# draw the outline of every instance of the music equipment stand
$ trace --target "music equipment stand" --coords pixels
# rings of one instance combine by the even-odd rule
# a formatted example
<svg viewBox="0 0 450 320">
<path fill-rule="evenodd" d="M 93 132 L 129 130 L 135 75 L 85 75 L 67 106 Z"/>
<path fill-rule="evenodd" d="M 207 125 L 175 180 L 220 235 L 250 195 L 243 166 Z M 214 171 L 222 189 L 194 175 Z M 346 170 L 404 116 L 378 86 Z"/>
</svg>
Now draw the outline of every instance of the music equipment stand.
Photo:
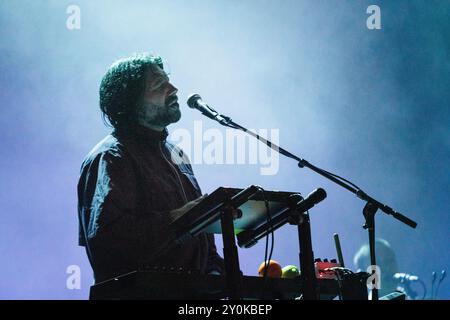
<svg viewBox="0 0 450 320">
<path fill-rule="evenodd" d="M 304 299 L 316 299 L 314 259 L 311 242 L 311 233 L 308 214 L 294 212 L 289 205 L 289 197 L 299 194 L 290 192 L 267 191 L 257 186 L 252 185 L 245 189 L 229 188 L 221 187 L 217 189 L 198 204 L 172 223 L 171 229 L 175 230 L 176 239 L 183 239 L 187 236 L 195 236 L 202 232 L 222 234 L 224 250 L 223 250 L 228 291 L 230 299 L 241 299 L 242 274 L 239 264 L 238 252 L 236 244 L 236 236 L 240 247 L 248 248 L 255 244 L 259 239 L 288 222 L 298 225 L 300 252 L 300 266 L 302 274 L 304 293 Z M 267 221 L 266 203 L 269 208 L 272 221 Z"/>
</svg>

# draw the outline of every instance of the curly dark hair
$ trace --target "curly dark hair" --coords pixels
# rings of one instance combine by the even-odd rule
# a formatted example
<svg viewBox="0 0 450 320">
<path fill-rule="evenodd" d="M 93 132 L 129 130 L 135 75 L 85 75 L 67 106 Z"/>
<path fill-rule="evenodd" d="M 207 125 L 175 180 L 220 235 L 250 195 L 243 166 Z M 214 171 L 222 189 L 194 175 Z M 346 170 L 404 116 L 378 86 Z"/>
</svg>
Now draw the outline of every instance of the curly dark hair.
<svg viewBox="0 0 450 320">
<path fill-rule="evenodd" d="M 147 70 L 153 66 L 157 66 L 163 69 L 163 65 L 161 57 L 144 53 L 121 59 L 112 64 L 103 77 L 100 86 L 100 107 L 105 124 L 109 125 L 117 129 L 133 125 L 135 121 L 137 107 L 141 100 L 145 89 L 145 75 Z"/>
</svg>

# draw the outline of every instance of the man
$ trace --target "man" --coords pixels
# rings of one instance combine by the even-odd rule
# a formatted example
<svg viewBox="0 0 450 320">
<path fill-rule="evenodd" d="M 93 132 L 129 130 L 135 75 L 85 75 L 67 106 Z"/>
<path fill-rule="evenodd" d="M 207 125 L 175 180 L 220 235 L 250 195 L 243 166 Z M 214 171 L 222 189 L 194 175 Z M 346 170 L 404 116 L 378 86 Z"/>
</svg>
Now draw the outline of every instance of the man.
<svg viewBox="0 0 450 320">
<path fill-rule="evenodd" d="M 97 283 L 139 268 L 144 264 L 180 268 L 205 273 L 222 273 L 224 260 L 217 254 L 213 234 L 202 234 L 175 245 L 155 261 L 156 250 L 171 237 L 173 231 L 168 227 L 171 221 L 181 215 L 198 202 L 201 192 L 190 165 L 179 148 L 166 141 L 168 133 L 166 128 L 169 124 L 177 122 L 181 116 L 176 89 L 164 71 L 161 57 L 143 54 L 119 60 L 112 65 L 103 77 L 100 87 L 100 106 L 104 120 L 108 121 L 114 129 L 112 133 L 96 145 L 83 162 L 78 187 L 78 210 L 80 225 L 79 244 L 85 247 Z"/>
<path fill-rule="evenodd" d="M 394 279 L 394 274 L 398 272 L 398 265 L 395 253 L 388 241 L 381 239 L 376 239 L 375 243 L 376 253 L 376 260 L 377 264 L 380 268 L 381 276 L 381 287 L 379 290 L 379 298 L 398 290 L 397 285 L 398 281 Z M 367 271 L 367 269 L 370 265 L 370 249 L 368 244 L 364 244 L 355 255 L 353 261 L 358 271 Z"/>
</svg>

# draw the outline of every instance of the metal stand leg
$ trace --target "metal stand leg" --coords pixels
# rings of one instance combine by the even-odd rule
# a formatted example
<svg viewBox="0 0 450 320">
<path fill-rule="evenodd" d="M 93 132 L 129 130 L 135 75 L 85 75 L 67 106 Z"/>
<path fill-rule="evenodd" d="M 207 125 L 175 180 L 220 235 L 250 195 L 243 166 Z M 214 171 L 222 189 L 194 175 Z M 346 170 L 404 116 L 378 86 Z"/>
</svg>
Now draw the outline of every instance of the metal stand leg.
<svg viewBox="0 0 450 320">
<path fill-rule="evenodd" d="M 316 281 L 315 269 L 314 264 L 314 256 L 312 248 L 311 233 L 310 222 L 308 213 L 300 213 L 298 221 L 298 228 L 299 242 L 300 252 L 299 254 L 302 283 L 303 299 L 306 300 L 317 300 Z"/>
<path fill-rule="evenodd" d="M 368 229 L 369 239 L 370 255 L 371 265 L 374 266 L 376 265 L 375 242 L 375 214 L 378 208 L 370 202 L 367 203 L 363 210 L 363 213 L 366 220 L 366 224 L 364 226 L 365 229 Z M 379 300 L 379 295 L 378 290 L 375 286 L 372 290 L 372 300 Z M 372 271 L 373 274 L 376 271 Z"/>
<path fill-rule="evenodd" d="M 221 222 L 224 251 L 224 256 L 226 275 L 227 284 L 230 299 L 235 300 L 241 299 L 241 281 L 242 281 L 240 268 L 239 263 L 238 252 L 235 239 L 233 217 L 233 209 L 225 208 L 221 213 Z"/>
</svg>

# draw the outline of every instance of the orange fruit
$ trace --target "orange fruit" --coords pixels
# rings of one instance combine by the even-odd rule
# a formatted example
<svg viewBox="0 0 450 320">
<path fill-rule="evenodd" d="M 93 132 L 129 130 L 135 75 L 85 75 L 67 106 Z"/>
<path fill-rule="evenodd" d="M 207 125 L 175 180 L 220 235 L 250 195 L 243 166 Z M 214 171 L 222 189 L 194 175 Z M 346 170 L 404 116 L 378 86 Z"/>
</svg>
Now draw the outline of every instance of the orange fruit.
<svg viewBox="0 0 450 320">
<path fill-rule="evenodd" d="M 282 274 L 282 270 L 281 266 L 277 261 L 273 260 L 269 260 L 266 265 L 263 261 L 258 270 L 259 276 L 263 277 L 264 276 L 265 268 L 265 264 L 267 267 L 267 277 L 276 278 L 280 278 Z"/>
</svg>

